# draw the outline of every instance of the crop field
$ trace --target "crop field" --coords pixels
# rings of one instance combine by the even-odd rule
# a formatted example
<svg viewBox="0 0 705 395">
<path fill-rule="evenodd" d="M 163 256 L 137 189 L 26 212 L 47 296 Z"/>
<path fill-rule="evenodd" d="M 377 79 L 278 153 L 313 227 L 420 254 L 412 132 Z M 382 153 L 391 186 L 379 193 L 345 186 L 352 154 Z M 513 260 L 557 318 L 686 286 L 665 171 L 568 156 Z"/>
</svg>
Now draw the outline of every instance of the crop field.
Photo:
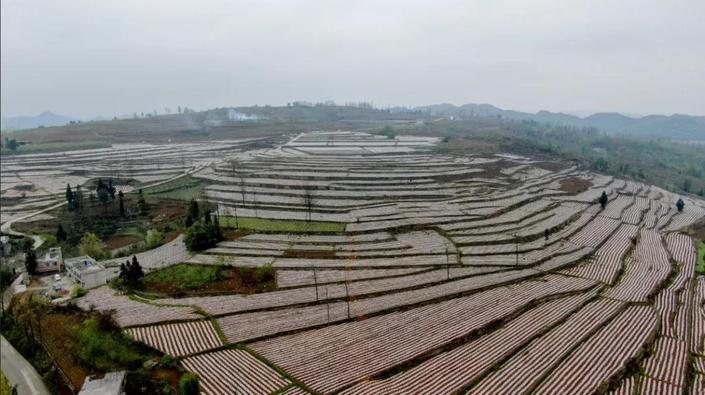
<svg viewBox="0 0 705 395">
<path fill-rule="evenodd" d="M 510 155 L 460 156 L 435 153 L 436 138 L 411 136 L 386 136 L 354 132 L 311 132 L 290 136 L 275 148 L 248 150 L 246 141 L 185 144 L 181 147 L 137 145 L 107 150 L 105 155 L 124 159 L 102 160 L 80 177 L 94 177 L 129 163 L 120 173 L 147 183 L 188 173 L 185 177 L 148 188 L 146 192 L 184 200 L 197 196 L 216 207 L 222 223 L 238 235 L 194 255 L 183 248 L 182 238 L 143 255 L 147 272 L 181 263 L 257 267 L 271 264 L 276 272 L 276 288 L 265 292 L 143 299 L 120 294 L 107 286 L 94 289 L 76 302 L 80 308 L 113 311 L 118 324 L 132 337 L 176 358 L 182 367 L 199 375 L 203 393 L 292 394 L 477 394 L 700 393 L 705 383 L 705 279 L 701 274 L 703 247 L 683 230 L 705 218 L 705 202 L 685 195 L 682 212 L 675 207 L 680 196 L 657 187 L 582 170 L 567 163 L 557 163 Z M 44 177 L 55 180 L 40 187 L 56 195 L 67 183 L 62 177 L 79 177 L 71 169 L 88 166 L 77 151 L 51 157 L 52 167 L 30 158 L 3 158 L 2 166 L 10 171 L 2 190 L 16 195 L 15 185 Z M 37 193 L 15 211 L 37 210 L 53 195 Z M 604 191 L 609 200 L 603 209 L 597 200 Z M 94 159 L 98 152 L 82 154 Z"/>
</svg>

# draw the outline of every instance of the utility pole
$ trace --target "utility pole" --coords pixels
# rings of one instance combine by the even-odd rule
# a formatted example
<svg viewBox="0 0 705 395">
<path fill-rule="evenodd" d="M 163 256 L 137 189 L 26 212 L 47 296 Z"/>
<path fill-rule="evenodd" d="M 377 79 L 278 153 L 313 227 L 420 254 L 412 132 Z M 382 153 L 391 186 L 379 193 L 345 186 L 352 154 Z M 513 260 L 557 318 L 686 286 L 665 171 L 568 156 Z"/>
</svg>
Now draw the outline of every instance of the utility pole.
<svg viewBox="0 0 705 395">
<path fill-rule="evenodd" d="M 317 267 L 313 266 L 313 271 L 314 281 L 316 293 L 316 301 L 318 304 L 319 300 L 319 294 L 317 282 L 316 268 Z M 326 289 L 327 291 L 327 286 Z"/>
<path fill-rule="evenodd" d="M 237 208 L 237 203 L 234 202 L 233 204 L 234 208 L 235 224 L 236 225 L 235 228 L 238 229 L 239 229 L 238 219 Z"/>
<path fill-rule="evenodd" d="M 448 248 L 446 244 L 445 249 L 446 262 L 447 274 L 447 280 L 451 279 L 450 278 L 449 263 Z"/>
<path fill-rule="evenodd" d="M 518 240 L 516 234 L 513 234 L 513 236 L 515 240 L 515 252 L 516 260 L 515 265 L 518 266 L 519 264 L 519 251 Z"/>
<path fill-rule="evenodd" d="M 328 287 L 326 287 L 325 290 L 326 303 L 327 311 L 327 323 L 330 323 L 330 302 L 328 298 Z"/>
<path fill-rule="evenodd" d="M 346 280 L 345 285 L 346 294 L 347 310 L 347 317 L 349 320 L 350 316 L 350 302 L 348 284 Z"/>
</svg>

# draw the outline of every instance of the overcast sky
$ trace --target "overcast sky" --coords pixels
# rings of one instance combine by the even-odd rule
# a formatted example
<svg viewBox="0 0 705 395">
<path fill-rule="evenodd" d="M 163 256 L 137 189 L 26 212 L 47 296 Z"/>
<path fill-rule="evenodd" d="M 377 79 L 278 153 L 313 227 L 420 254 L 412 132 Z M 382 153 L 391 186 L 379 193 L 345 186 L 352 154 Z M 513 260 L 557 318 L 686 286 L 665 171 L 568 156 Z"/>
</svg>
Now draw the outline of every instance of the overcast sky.
<svg viewBox="0 0 705 395">
<path fill-rule="evenodd" d="M 2 0 L 1 104 L 3 116 L 35 114 L 44 110 L 80 117 L 109 116 L 185 105 L 195 109 L 254 104 L 282 104 L 296 100 L 372 101 L 376 105 L 417 105 L 437 103 L 490 103 L 504 108 L 534 112 L 542 109 L 571 112 L 614 111 L 639 114 L 660 113 L 705 114 L 705 0 L 607 1 L 507 1 L 495 0 L 473 1 L 266 1 Z"/>
</svg>

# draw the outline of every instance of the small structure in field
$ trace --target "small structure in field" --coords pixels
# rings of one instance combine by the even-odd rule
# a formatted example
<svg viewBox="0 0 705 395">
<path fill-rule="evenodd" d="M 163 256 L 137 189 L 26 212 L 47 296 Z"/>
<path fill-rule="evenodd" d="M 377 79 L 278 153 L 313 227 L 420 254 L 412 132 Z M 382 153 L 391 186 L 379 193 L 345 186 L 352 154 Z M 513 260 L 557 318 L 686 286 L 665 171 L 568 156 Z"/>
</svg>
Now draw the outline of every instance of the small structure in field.
<svg viewBox="0 0 705 395">
<path fill-rule="evenodd" d="M 94 288 L 106 284 L 107 280 L 106 268 L 99 264 L 92 258 L 88 256 L 83 256 L 81 257 L 71 258 L 64 261 L 67 274 L 83 288 Z"/>
<path fill-rule="evenodd" d="M 87 377 L 83 384 L 82 388 L 78 395 L 118 395 L 123 394 L 126 372 L 124 371 L 117 371 L 115 372 L 106 373 L 102 378 Z"/>
<path fill-rule="evenodd" d="M 46 255 L 42 257 L 37 260 L 37 272 L 41 273 L 54 272 L 60 272 L 62 268 L 63 264 L 62 251 L 60 247 L 56 247 L 54 248 L 50 248 Z"/>
</svg>

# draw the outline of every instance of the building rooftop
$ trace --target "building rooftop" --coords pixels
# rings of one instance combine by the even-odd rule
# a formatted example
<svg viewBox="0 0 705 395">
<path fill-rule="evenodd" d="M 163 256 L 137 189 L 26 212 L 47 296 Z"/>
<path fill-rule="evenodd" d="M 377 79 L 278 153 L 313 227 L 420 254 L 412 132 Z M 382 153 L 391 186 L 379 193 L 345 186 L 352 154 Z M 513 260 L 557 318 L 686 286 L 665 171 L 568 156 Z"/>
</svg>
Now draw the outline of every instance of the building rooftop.
<svg viewBox="0 0 705 395">
<path fill-rule="evenodd" d="M 79 395 L 118 395 L 122 393 L 122 389 L 126 373 L 125 371 L 114 372 L 106 373 L 103 378 L 95 378 L 93 379 L 89 377 L 85 380 Z"/>
<path fill-rule="evenodd" d="M 104 270 L 104 267 L 96 262 L 94 259 L 89 256 L 83 256 L 66 259 L 64 262 L 65 266 L 70 267 L 80 272 L 93 272 L 97 271 Z"/>
</svg>

